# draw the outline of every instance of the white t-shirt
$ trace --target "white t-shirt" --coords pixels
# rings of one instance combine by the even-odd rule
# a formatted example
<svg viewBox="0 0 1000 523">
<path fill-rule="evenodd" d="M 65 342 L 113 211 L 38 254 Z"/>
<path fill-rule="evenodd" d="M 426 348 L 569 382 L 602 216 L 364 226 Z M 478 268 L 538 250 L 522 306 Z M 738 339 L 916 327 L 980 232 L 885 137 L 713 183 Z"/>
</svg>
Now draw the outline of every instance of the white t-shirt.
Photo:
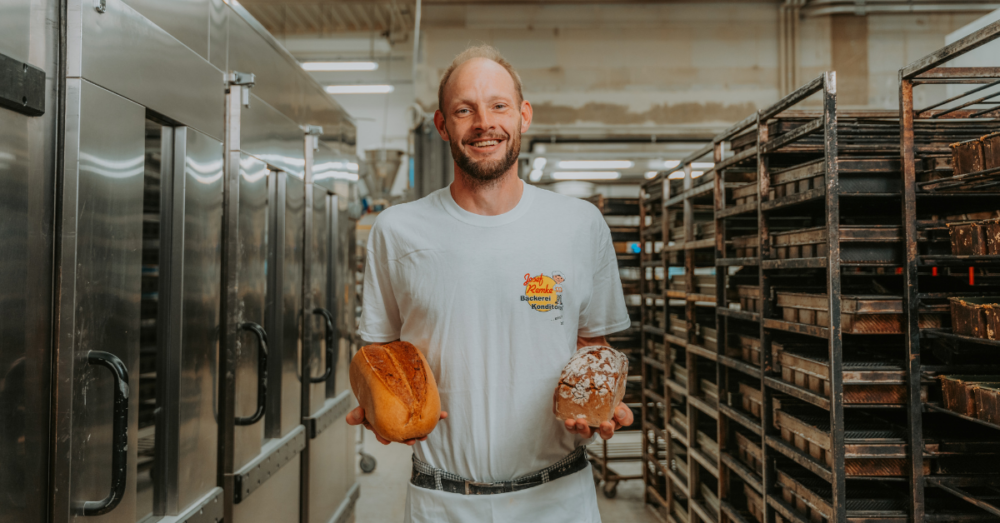
<svg viewBox="0 0 1000 523">
<path fill-rule="evenodd" d="M 576 336 L 597 337 L 623 330 L 630 325 L 609 228 L 597 208 L 590 203 L 526 185 L 517 207 L 499 216 L 476 215 L 459 207 L 447 187 L 415 202 L 389 208 L 378 217 L 369 235 L 360 336 L 368 342 L 408 341 L 423 351 L 435 376 L 443 409 L 450 414 L 425 441 L 414 445 L 415 456 L 435 467 L 481 482 L 507 481 L 543 469 L 571 453 L 584 440 L 566 430 L 553 414 L 553 395 L 562 369 L 576 350 Z M 509 494 L 468 496 L 408 486 L 407 522 L 600 522 L 590 468 L 544 485 Z"/>
</svg>

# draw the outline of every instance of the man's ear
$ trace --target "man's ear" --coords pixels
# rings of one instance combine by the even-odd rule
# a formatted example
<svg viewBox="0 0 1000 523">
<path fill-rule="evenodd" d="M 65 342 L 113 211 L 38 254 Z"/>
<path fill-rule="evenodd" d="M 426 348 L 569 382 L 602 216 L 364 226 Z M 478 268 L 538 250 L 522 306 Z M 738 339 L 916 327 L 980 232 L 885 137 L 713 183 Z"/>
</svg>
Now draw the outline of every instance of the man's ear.
<svg viewBox="0 0 1000 523">
<path fill-rule="evenodd" d="M 521 118 L 522 116 L 521 132 L 522 134 L 528 131 L 533 117 L 533 110 L 530 102 L 526 101 L 522 101 L 521 106 Z"/>
<path fill-rule="evenodd" d="M 443 114 L 440 110 L 436 110 L 434 116 L 434 122 L 435 126 L 441 137 L 444 141 L 450 141 L 447 129 L 445 125 L 445 118 Z"/>
</svg>

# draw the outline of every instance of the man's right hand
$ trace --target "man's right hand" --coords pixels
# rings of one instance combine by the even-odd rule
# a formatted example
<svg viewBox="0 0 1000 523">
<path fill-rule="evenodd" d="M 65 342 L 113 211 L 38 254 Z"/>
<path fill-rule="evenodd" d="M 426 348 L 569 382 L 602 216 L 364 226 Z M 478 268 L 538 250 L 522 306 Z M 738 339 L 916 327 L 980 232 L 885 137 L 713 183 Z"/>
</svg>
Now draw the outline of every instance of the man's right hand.
<svg viewBox="0 0 1000 523">
<path fill-rule="evenodd" d="M 376 432 L 366 418 L 364 408 L 359 406 L 347 414 L 346 420 L 349 425 L 354 426 L 363 424 L 366 429 L 372 431 L 378 441 L 384 445 L 388 445 L 392 442 L 384 438 Z M 423 441 L 427 439 L 427 435 L 421 438 L 406 440 L 403 443 L 410 446 L 414 445 L 417 441 Z M 448 415 L 446 411 L 441 411 L 440 418 L 442 420 L 446 419 Z"/>
</svg>

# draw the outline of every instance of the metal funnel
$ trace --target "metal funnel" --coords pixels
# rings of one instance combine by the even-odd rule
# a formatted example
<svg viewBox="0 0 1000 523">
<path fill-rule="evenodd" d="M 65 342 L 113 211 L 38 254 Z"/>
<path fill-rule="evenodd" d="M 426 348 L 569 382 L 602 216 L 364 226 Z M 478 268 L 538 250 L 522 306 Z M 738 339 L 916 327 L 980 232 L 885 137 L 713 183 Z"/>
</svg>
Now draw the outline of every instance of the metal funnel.
<svg viewBox="0 0 1000 523">
<path fill-rule="evenodd" d="M 364 174 L 364 180 L 372 197 L 376 199 L 389 199 L 389 194 L 399 171 L 399 168 L 404 152 L 399 150 L 375 149 L 366 151 L 367 167 Z"/>
</svg>

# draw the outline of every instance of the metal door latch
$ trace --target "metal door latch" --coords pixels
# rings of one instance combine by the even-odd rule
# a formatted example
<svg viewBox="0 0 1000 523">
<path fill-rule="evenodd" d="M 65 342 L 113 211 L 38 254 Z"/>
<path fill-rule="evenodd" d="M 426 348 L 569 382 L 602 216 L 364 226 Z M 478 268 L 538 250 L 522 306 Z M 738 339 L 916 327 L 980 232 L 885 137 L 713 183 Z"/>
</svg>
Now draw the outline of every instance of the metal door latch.
<svg viewBox="0 0 1000 523">
<path fill-rule="evenodd" d="M 235 71 L 226 75 L 226 81 L 229 86 L 238 86 L 241 90 L 241 102 L 243 106 L 249 108 L 250 104 L 250 90 L 255 84 L 255 75 L 252 73 L 245 73 Z"/>
<path fill-rule="evenodd" d="M 323 126 L 308 125 L 300 126 L 308 138 L 307 139 L 314 150 L 318 149 L 318 142 L 319 136 L 323 135 Z"/>
</svg>

